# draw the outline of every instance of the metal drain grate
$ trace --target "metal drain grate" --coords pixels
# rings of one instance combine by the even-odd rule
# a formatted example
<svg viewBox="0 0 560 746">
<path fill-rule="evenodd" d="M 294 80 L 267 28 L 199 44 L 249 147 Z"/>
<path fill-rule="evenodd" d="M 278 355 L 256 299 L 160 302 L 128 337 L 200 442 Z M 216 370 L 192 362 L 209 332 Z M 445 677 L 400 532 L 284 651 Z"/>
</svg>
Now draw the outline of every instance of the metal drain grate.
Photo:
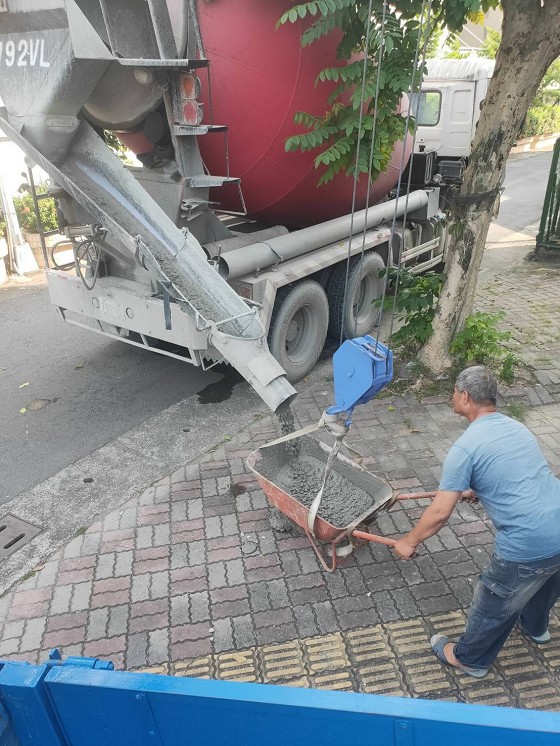
<svg viewBox="0 0 560 746">
<path fill-rule="evenodd" d="M 0 519 L 0 559 L 5 559 L 30 541 L 42 531 L 42 529 L 11 514 L 8 514 Z"/>
</svg>

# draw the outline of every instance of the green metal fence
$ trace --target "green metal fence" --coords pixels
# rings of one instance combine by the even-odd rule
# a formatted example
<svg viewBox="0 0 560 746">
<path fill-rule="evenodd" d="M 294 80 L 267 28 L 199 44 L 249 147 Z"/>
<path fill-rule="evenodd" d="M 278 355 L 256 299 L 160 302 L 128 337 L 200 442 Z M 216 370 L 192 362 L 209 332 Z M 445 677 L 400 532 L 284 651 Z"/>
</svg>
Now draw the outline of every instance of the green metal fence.
<svg viewBox="0 0 560 746">
<path fill-rule="evenodd" d="M 539 230 L 536 241 L 536 249 L 537 253 L 541 248 L 552 249 L 560 249 L 560 137 L 556 142 L 554 147 L 553 156 Z"/>
</svg>

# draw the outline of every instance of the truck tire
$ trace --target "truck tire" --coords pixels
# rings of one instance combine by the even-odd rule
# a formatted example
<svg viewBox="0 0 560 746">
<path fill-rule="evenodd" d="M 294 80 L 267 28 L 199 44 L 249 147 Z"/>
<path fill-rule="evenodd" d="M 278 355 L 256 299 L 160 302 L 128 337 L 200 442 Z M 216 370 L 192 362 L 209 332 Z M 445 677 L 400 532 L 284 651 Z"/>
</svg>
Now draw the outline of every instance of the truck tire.
<svg viewBox="0 0 560 746">
<path fill-rule="evenodd" d="M 324 346 L 327 332 L 329 314 L 328 303 L 325 291 L 317 282 L 309 280 L 290 287 L 281 288 L 277 294 L 271 321 L 268 338 L 270 351 L 284 369 L 290 382 L 295 383 L 307 374 L 315 365 Z"/>
<path fill-rule="evenodd" d="M 345 299 L 346 269 L 346 262 L 341 262 L 334 272 L 329 283 L 327 291 L 329 306 L 329 336 L 339 340 L 342 331 L 343 339 L 361 336 L 370 332 L 375 326 L 381 311 L 372 302 L 382 296 L 385 277 L 379 277 L 379 271 L 385 268 L 384 262 L 380 255 L 374 252 L 366 252 L 363 257 L 357 256 L 351 259 L 348 277 L 348 288 Z"/>
</svg>

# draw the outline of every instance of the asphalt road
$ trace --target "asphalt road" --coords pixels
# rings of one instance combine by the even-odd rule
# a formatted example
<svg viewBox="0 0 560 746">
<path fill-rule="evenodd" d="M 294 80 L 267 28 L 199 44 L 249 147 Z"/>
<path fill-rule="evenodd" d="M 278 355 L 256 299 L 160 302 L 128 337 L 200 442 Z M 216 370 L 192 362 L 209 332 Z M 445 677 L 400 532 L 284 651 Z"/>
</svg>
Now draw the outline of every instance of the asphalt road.
<svg viewBox="0 0 560 746">
<path fill-rule="evenodd" d="M 506 167 L 506 175 L 504 183 L 504 191 L 502 195 L 499 214 L 495 221 L 495 225 L 514 231 L 518 231 L 539 220 L 543 206 L 552 155 L 551 151 L 532 155 L 525 154 L 511 158 Z"/>
<path fill-rule="evenodd" d="M 219 374 L 202 371 L 179 361 L 111 340 L 64 323 L 50 304 L 46 284 L 42 277 L 32 284 L 0 287 L 0 426 L 1 470 L 0 504 L 7 501 L 175 403 L 185 399 L 221 378 Z M 24 414 L 19 414 L 23 407 L 29 410 Z M 184 427 L 189 426 L 187 412 Z"/>
<path fill-rule="evenodd" d="M 214 399 L 227 396 L 236 382 L 235 373 L 204 372 L 175 360 L 138 349 L 62 323 L 49 301 L 43 278 L 36 278 L 32 283 L 0 287 L 0 469 L 1 476 L 0 503 L 6 503 L 133 429 L 154 419 L 143 444 L 165 442 L 167 435 L 159 430 L 165 418 L 156 419 L 174 404 L 183 403 L 174 415 L 173 425 L 179 433 L 191 430 L 196 445 L 200 446 L 221 435 L 216 432 L 208 432 L 203 426 Z M 516 231 L 539 220 L 551 157 L 550 153 L 519 157 L 509 162 L 500 212 L 496 226 Z M 243 383 L 235 389 L 236 395 L 220 409 L 225 427 L 233 428 L 237 417 L 260 408 L 260 403 L 246 391 Z M 233 400 L 249 397 L 242 407 Z M 252 410 L 247 413 L 246 402 L 251 401 Z M 195 396 L 205 389 L 208 396 Z M 41 409 L 29 408 L 44 405 Z"/>
</svg>

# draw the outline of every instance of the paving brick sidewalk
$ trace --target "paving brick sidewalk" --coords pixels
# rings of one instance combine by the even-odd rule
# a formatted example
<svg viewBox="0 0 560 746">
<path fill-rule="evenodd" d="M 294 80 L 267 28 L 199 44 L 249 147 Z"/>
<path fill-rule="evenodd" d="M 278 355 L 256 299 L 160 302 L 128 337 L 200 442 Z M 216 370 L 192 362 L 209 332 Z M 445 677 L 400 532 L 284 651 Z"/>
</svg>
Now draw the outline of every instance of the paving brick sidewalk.
<svg viewBox="0 0 560 746">
<path fill-rule="evenodd" d="M 108 657 L 120 667 L 239 678 L 247 660 L 254 661 L 249 678 L 295 684 L 379 691 L 374 670 L 368 669 L 358 641 L 376 639 L 385 652 L 378 671 L 387 692 L 551 708 L 560 707 L 558 621 L 554 620 L 555 643 L 549 656 L 533 651 L 515 636 L 511 644 L 518 653 L 510 667 L 506 650 L 501 668 L 469 698 L 454 676 L 443 670 L 427 649 L 429 631 L 452 623 L 471 600 L 473 582 L 487 562 L 494 537 L 482 509 L 460 504 L 447 526 L 427 543 L 415 562 L 398 562 L 385 546 L 364 544 L 331 575 L 322 570 L 305 536 L 277 531 L 270 524 L 268 502 L 244 464 L 248 453 L 277 434 L 276 419 L 267 416 L 220 445 L 198 462 L 188 464 L 90 527 L 0 599 L 0 657 L 42 661 L 50 647 L 60 647 L 63 654 Z M 347 442 L 365 466 L 400 491 L 435 488 L 446 451 L 464 427 L 442 396 L 419 402 L 412 393 L 390 399 L 378 399 L 358 410 Z M 537 408 L 527 410 L 527 422 L 537 433 L 554 468 L 560 467 L 560 432 L 554 380 L 560 363 L 560 346 L 544 340 L 550 367 L 536 369 L 549 371 L 541 389 L 550 392 L 550 405 L 539 392 Z M 555 318 L 557 292 L 547 274 L 534 275 L 533 267 L 492 280 L 517 302 L 508 306 L 508 323 L 525 334 L 533 325 L 535 294 L 526 291 L 532 281 L 539 292 L 554 299 L 550 313 Z M 316 421 L 331 402 L 331 383 L 327 382 L 298 397 L 298 415 L 301 425 Z M 416 502 L 381 517 L 376 524 L 380 533 L 391 536 L 408 530 L 423 508 Z M 271 659 L 291 659 L 293 675 L 273 676 Z M 328 648 L 333 639 L 333 656 L 317 669 L 312 650 Z M 540 700 L 524 695 L 537 679 L 542 680 Z M 429 668 L 432 685 L 414 683 Z M 526 391 L 519 393 L 529 406 L 535 404 Z M 551 283 L 543 292 L 543 278 Z M 414 642 L 402 642 L 410 633 Z"/>
</svg>

